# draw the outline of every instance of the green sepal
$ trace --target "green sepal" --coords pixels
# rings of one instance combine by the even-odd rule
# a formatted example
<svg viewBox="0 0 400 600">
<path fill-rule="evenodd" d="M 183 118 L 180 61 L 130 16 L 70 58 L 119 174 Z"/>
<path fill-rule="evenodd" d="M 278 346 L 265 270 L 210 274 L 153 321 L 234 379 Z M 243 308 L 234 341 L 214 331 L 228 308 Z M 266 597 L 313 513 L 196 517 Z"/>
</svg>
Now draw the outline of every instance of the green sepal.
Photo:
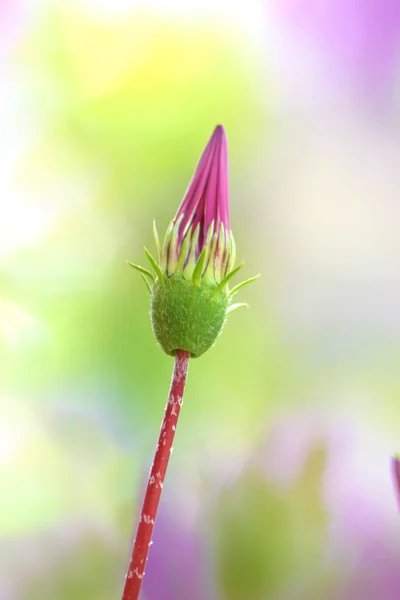
<svg viewBox="0 0 400 600">
<path fill-rule="evenodd" d="M 219 252 L 217 254 L 216 250 L 213 259 L 214 257 L 214 267 L 215 279 L 217 282 L 218 278 L 222 278 L 222 274 L 224 273 L 224 249 L 226 249 L 227 243 L 226 235 L 225 230 L 221 223 L 218 239 Z"/>
<path fill-rule="evenodd" d="M 216 251 L 218 240 L 218 234 L 214 233 L 210 241 L 207 245 L 209 249 L 207 256 L 207 260 L 206 267 L 203 274 L 204 280 L 210 283 L 215 282 L 216 277 L 215 269 L 215 265 Z"/>
<path fill-rule="evenodd" d="M 163 244 L 161 252 L 161 256 L 160 265 L 162 271 L 166 273 L 167 267 L 167 250 L 170 237 L 172 230 L 174 226 L 174 223 L 175 222 L 171 221 L 168 227 L 165 235 Z"/>
<path fill-rule="evenodd" d="M 229 314 L 235 310 L 241 308 L 249 308 L 249 305 L 246 303 L 237 303 L 230 305 L 227 309 L 226 313 L 227 315 Z"/>
<path fill-rule="evenodd" d="M 152 289 L 148 281 L 145 276 L 141 272 L 141 276 L 151 296 L 152 290 Z"/>
<path fill-rule="evenodd" d="M 155 220 L 153 220 L 153 235 L 155 243 L 157 250 L 158 255 L 159 263 L 161 263 L 161 248 L 158 233 Z"/>
<path fill-rule="evenodd" d="M 232 232 L 230 232 L 229 239 L 228 248 L 227 252 L 228 258 L 226 266 L 226 271 L 224 272 L 229 272 L 232 267 L 234 266 L 236 258 L 236 247 L 234 238 Z"/>
<path fill-rule="evenodd" d="M 151 254 L 147 249 L 148 248 L 144 247 L 144 251 L 156 274 L 160 281 L 164 280 L 163 279 L 163 274 L 158 264 L 154 258 Z"/>
<path fill-rule="evenodd" d="M 244 266 L 244 262 L 241 262 L 238 266 L 227 274 L 218 285 L 216 289 L 215 290 L 216 297 L 227 284 L 232 277 Z"/>
<path fill-rule="evenodd" d="M 204 247 L 199 257 L 192 276 L 192 282 L 195 286 L 199 286 L 200 284 L 203 270 L 207 252 L 207 249 L 208 248 Z"/>
<path fill-rule="evenodd" d="M 176 267 L 176 272 L 183 272 L 186 256 L 186 254 L 189 246 L 190 240 L 190 229 L 188 233 L 185 237 L 182 242 L 181 249 L 179 254 L 178 261 Z"/>
<path fill-rule="evenodd" d="M 144 268 L 139 265 L 134 264 L 129 261 L 127 261 L 130 266 L 138 271 L 143 275 L 149 276 L 154 282 L 155 278 L 154 275 L 148 270 Z"/>
<path fill-rule="evenodd" d="M 175 222 L 171 231 L 168 243 L 165 249 L 166 253 L 169 244 L 169 254 L 167 258 L 167 262 L 166 267 L 167 271 L 167 275 L 170 276 L 175 272 L 178 259 L 177 246 L 178 235 L 180 222 L 183 220 L 183 216 L 182 214 L 176 222 Z"/>
<path fill-rule="evenodd" d="M 196 265 L 196 250 L 199 234 L 200 228 L 200 224 L 198 224 L 192 235 L 188 240 L 190 243 L 190 247 L 185 248 L 185 252 L 184 259 L 186 263 L 183 269 L 183 274 L 186 279 L 191 279 Z"/>
<path fill-rule="evenodd" d="M 252 277 L 240 283 L 233 287 L 231 291 L 228 293 L 228 297 L 232 297 L 243 287 L 253 282 L 258 279 L 261 275 L 262 274 L 258 274 L 258 275 Z"/>
</svg>

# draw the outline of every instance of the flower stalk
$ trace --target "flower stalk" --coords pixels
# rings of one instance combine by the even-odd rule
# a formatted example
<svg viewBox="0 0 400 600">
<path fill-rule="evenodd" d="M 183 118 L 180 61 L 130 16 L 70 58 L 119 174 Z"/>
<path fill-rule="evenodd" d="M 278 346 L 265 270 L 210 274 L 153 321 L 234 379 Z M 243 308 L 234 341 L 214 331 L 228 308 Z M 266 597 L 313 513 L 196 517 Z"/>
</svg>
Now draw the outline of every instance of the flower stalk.
<svg viewBox="0 0 400 600">
<path fill-rule="evenodd" d="M 157 253 L 156 258 L 145 248 L 152 271 L 132 263 L 128 263 L 139 272 L 144 280 L 150 295 L 150 312 L 153 331 L 160 346 L 167 355 L 175 357 L 175 366 L 168 400 L 152 467 L 150 473 L 124 589 L 122 600 L 137 600 L 145 570 L 154 525 L 183 396 L 189 358 L 199 357 L 213 346 L 231 312 L 248 304 L 232 302 L 233 297 L 242 287 L 255 280 L 258 275 L 229 288 L 230 281 L 243 266 L 243 262 L 235 267 L 236 248 L 230 225 L 228 190 L 227 142 L 224 127 L 217 125 L 201 157 L 189 186 L 175 216 L 168 227 L 163 244 L 160 243 L 155 225 L 153 231 Z"/>
<path fill-rule="evenodd" d="M 169 395 L 155 453 L 154 460 L 150 472 L 146 492 L 141 510 L 131 557 L 125 583 L 122 600 L 138 600 L 144 574 L 158 508 L 175 433 L 178 419 L 183 400 L 183 396 L 187 374 L 189 357 L 189 353 L 184 351 L 177 351 L 175 357 L 175 363 Z"/>
</svg>

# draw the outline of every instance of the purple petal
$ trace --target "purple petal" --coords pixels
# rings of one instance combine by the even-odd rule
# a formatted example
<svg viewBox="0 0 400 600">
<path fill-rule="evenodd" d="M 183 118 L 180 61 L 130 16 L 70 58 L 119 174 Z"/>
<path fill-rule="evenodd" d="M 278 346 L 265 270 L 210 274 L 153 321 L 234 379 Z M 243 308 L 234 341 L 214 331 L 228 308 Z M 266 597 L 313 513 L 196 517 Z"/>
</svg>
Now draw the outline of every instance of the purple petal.
<svg viewBox="0 0 400 600">
<path fill-rule="evenodd" d="M 222 125 L 217 125 L 201 157 L 183 200 L 174 219 L 175 223 L 182 214 L 183 218 L 179 226 L 178 239 L 178 249 L 191 225 L 193 233 L 199 225 L 199 240 L 196 254 L 199 255 L 204 245 L 208 230 L 213 224 L 213 233 L 219 232 L 221 223 L 227 231 L 230 227 L 228 190 L 227 143 L 225 131 Z"/>
</svg>

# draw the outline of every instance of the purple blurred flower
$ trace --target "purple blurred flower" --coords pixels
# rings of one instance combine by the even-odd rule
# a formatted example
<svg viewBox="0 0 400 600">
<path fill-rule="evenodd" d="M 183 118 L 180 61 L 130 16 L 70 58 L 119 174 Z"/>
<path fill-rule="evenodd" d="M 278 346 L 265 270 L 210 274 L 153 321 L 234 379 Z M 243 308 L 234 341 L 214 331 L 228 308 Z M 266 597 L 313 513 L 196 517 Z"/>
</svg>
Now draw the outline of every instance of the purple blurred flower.
<svg viewBox="0 0 400 600">
<path fill-rule="evenodd" d="M 204 577 L 205 559 L 200 538 L 197 532 L 184 524 L 184 518 L 178 510 L 171 511 L 166 501 L 161 506 L 154 531 L 153 544 L 150 550 L 146 573 L 143 584 L 144 599 L 149 600 L 202 600 L 213 597 L 206 588 L 210 581 L 210 575 Z"/>
<path fill-rule="evenodd" d="M 298 31 L 317 43 L 320 50 L 330 55 L 345 70 L 369 85 L 385 85 L 392 76 L 399 58 L 400 42 L 400 2 L 396 0 L 286 0 L 276 3 L 276 8 Z"/>
<path fill-rule="evenodd" d="M 392 469 L 393 479 L 396 497 L 400 508 L 400 460 L 397 456 L 392 458 Z"/>
<path fill-rule="evenodd" d="M 360 544 L 359 560 L 353 566 L 353 570 L 343 588 L 343 593 L 339 596 L 345 600 L 361 599 L 366 600 L 376 600 L 380 598 L 387 600 L 398 600 L 400 587 L 400 555 L 394 544 L 390 543 L 387 538 L 387 532 L 374 529 L 369 535 L 359 540 Z"/>
<path fill-rule="evenodd" d="M 387 600 L 398 600 L 400 587 L 400 534 L 395 530 L 397 516 L 393 507 L 391 481 L 384 469 L 388 443 L 376 432 L 365 427 L 358 419 L 353 423 L 347 418 L 338 418 L 333 414 L 314 413 L 306 415 L 287 415 L 268 439 L 264 465 L 266 475 L 286 485 L 293 480 L 315 444 L 322 441 L 327 451 L 327 457 L 321 490 L 330 519 L 329 534 L 326 539 L 326 546 L 330 559 L 338 574 L 341 592 L 339 597 L 345 599 L 361 598 L 371 600 L 381 597 Z M 396 486 L 400 488 L 400 461 L 394 459 L 392 464 Z"/>
<path fill-rule="evenodd" d="M 3 53 L 7 54 L 14 46 L 22 29 L 24 18 L 24 11 L 25 7 L 23 1 L 4 0 L 0 0 L 0 53 L 3 54 Z"/>
</svg>

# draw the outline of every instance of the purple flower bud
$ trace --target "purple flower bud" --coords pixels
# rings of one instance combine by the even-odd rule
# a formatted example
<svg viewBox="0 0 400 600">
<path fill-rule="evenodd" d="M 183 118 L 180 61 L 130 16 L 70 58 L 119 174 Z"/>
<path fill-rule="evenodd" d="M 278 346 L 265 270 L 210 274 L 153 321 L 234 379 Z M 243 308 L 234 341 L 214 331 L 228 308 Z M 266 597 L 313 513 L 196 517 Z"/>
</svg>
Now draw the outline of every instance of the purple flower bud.
<svg viewBox="0 0 400 600">
<path fill-rule="evenodd" d="M 199 255 L 204 244 L 204 233 L 212 224 L 214 231 L 218 231 L 220 222 L 229 230 L 229 216 L 227 150 L 226 134 L 222 125 L 217 125 L 202 155 L 184 198 L 177 212 L 174 223 L 181 215 L 185 215 L 179 227 L 178 244 L 181 244 L 190 224 L 195 228 L 200 222 Z"/>
<path fill-rule="evenodd" d="M 203 153 L 181 204 L 169 227 L 161 253 L 161 266 L 168 276 L 181 272 L 185 278 L 190 278 L 203 251 L 205 255 L 201 276 L 216 283 L 220 282 L 233 266 L 235 258 L 235 245 L 230 228 L 228 186 L 227 141 L 223 125 L 217 125 Z"/>
<path fill-rule="evenodd" d="M 192 357 L 199 357 L 214 344 L 222 329 L 228 315 L 234 310 L 248 305 L 244 303 L 232 303 L 233 296 L 245 285 L 255 280 L 258 276 L 246 280 L 229 289 L 229 283 L 243 265 L 243 261 L 235 269 L 235 245 L 230 226 L 228 192 L 227 141 L 223 125 L 217 125 L 201 157 L 183 200 L 169 226 L 162 247 L 154 224 L 154 236 L 158 254 L 158 261 L 144 248 L 155 274 L 140 266 L 128 263 L 142 273 L 149 291 L 151 300 L 151 320 L 156 339 L 167 354 L 174 356 L 178 349 L 188 351 Z"/>
</svg>

